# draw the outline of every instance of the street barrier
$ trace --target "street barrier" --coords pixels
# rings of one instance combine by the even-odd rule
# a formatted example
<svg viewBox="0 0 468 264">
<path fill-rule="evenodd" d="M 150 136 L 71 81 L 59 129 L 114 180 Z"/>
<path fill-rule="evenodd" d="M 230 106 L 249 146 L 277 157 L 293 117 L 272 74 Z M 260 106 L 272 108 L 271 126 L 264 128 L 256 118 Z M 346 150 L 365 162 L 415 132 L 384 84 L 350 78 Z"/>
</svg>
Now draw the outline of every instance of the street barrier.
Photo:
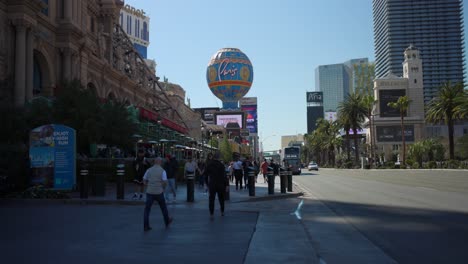
<svg viewBox="0 0 468 264">
<path fill-rule="evenodd" d="M 117 167 L 116 172 L 116 181 L 117 187 L 116 198 L 119 199 L 124 199 L 124 188 L 125 168 L 125 164 L 119 164 L 115 167 Z"/>
<path fill-rule="evenodd" d="M 288 192 L 292 192 L 293 191 L 292 176 L 292 172 L 289 168 L 286 172 L 287 172 L 287 190 Z"/>
<path fill-rule="evenodd" d="M 186 175 L 187 189 L 187 202 L 194 202 L 194 189 L 195 173 L 188 173 L 187 171 Z"/>
<path fill-rule="evenodd" d="M 287 181 L 287 171 L 282 168 L 280 168 L 280 192 L 282 193 L 286 193 Z"/>
<path fill-rule="evenodd" d="M 255 171 L 254 167 L 249 167 L 248 170 L 248 180 L 249 196 L 255 196 Z"/>
<path fill-rule="evenodd" d="M 273 195 L 274 194 L 274 190 L 275 178 L 273 173 L 273 169 L 272 167 L 268 167 L 267 177 L 268 181 L 268 193 L 269 195 Z"/>
</svg>

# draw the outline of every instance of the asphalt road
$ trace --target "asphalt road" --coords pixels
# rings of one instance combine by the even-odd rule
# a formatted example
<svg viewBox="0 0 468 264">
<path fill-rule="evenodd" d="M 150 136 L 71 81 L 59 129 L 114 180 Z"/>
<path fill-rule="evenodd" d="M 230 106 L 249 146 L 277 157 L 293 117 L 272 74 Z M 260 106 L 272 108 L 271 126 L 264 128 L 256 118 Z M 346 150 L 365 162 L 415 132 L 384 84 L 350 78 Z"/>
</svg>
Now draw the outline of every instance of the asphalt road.
<svg viewBox="0 0 468 264">
<path fill-rule="evenodd" d="M 468 263 L 468 171 L 442 170 L 347 170 L 321 169 L 317 172 L 309 172 L 305 169 L 300 176 L 294 176 L 294 181 L 300 185 L 309 195 L 304 207 L 303 216 L 306 225 L 309 218 L 316 222 L 310 225 L 311 230 L 318 222 L 327 223 L 326 228 L 334 230 L 331 237 L 329 232 L 321 237 L 320 228 L 310 232 L 316 244 L 319 253 L 327 263 L 340 263 L 347 257 L 343 255 L 341 260 L 327 261 L 338 255 L 348 247 L 353 247 L 351 243 L 340 245 L 328 243 L 332 236 L 338 241 L 346 240 L 351 232 L 343 227 L 354 229 L 389 257 L 389 262 L 406 263 Z M 332 212 L 335 218 L 313 219 L 315 212 L 307 209 L 307 204 L 321 202 Z M 334 250 L 333 254 L 327 254 L 330 250 Z M 341 247 L 341 249 L 332 249 L 332 247 Z"/>
</svg>

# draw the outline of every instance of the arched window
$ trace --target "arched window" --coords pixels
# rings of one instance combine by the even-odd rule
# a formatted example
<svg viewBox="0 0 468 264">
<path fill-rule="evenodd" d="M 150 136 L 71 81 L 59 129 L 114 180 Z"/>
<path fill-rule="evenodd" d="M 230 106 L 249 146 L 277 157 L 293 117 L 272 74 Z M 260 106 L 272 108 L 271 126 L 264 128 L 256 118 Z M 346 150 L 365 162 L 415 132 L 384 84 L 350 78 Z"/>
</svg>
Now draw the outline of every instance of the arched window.
<svg viewBox="0 0 468 264">
<path fill-rule="evenodd" d="M 33 95 L 37 95 L 41 93 L 42 89 L 42 74 L 39 63 L 38 62 L 36 56 L 34 56 L 33 63 Z"/>
</svg>

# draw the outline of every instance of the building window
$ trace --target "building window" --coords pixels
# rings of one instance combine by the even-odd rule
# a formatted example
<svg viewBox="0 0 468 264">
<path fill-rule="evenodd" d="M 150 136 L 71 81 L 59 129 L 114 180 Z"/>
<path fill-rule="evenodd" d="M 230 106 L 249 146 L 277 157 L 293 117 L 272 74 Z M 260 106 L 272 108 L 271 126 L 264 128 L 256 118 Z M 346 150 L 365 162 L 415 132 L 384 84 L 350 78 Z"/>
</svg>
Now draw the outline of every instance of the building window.
<svg viewBox="0 0 468 264">
<path fill-rule="evenodd" d="M 43 0 L 41 1 L 47 5 L 48 6 L 44 8 L 40 11 L 45 15 L 48 16 L 49 12 L 49 5 L 48 7 L 49 1 L 47 0 Z"/>
<path fill-rule="evenodd" d="M 138 24 L 139 20 L 137 18 L 135 21 L 135 37 L 138 37 Z"/>
<path fill-rule="evenodd" d="M 122 27 L 123 25 L 123 13 L 121 13 L 120 16 L 120 23 Z"/>
<path fill-rule="evenodd" d="M 128 35 L 131 35 L 132 33 L 132 17 L 129 17 L 129 30 Z"/>
<path fill-rule="evenodd" d="M 42 87 L 42 74 L 40 68 L 40 66 L 35 56 L 34 55 L 33 64 L 33 95 L 37 95 L 41 93 Z"/>
<path fill-rule="evenodd" d="M 144 22 L 143 25 L 143 34 L 142 38 L 143 37 L 142 39 L 146 41 L 150 40 L 149 39 L 148 32 L 148 27 L 146 22 Z"/>
<path fill-rule="evenodd" d="M 400 145 L 396 144 L 395 143 L 392 147 L 392 150 L 395 151 L 399 151 L 400 147 Z"/>
</svg>

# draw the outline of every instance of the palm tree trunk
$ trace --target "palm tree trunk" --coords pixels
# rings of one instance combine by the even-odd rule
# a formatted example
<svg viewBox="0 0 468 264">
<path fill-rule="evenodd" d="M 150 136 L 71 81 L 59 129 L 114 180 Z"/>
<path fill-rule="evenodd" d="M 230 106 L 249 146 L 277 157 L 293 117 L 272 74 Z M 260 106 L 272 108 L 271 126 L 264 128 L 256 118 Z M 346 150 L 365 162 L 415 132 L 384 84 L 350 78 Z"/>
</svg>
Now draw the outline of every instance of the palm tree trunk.
<svg viewBox="0 0 468 264">
<path fill-rule="evenodd" d="M 406 150 L 405 141 L 405 137 L 404 120 L 404 115 L 402 112 L 401 117 L 401 129 L 402 145 L 403 149 L 401 150 L 403 151 L 402 156 L 402 162 L 401 167 L 405 166 Z"/>
<path fill-rule="evenodd" d="M 449 142 L 449 151 L 450 159 L 454 159 L 454 123 L 452 118 L 450 116 L 448 119 L 447 126 L 448 124 Z"/>
<path fill-rule="evenodd" d="M 355 153 L 355 165 L 358 165 L 359 163 L 359 149 L 358 144 L 357 129 L 355 126 L 353 129 L 354 137 Z"/>
<path fill-rule="evenodd" d="M 350 161 L 350 145 L 349 130 L 347 130 L 346 133 L 346 147 L 347 157 L 347 161 Z"/>
</svg>

